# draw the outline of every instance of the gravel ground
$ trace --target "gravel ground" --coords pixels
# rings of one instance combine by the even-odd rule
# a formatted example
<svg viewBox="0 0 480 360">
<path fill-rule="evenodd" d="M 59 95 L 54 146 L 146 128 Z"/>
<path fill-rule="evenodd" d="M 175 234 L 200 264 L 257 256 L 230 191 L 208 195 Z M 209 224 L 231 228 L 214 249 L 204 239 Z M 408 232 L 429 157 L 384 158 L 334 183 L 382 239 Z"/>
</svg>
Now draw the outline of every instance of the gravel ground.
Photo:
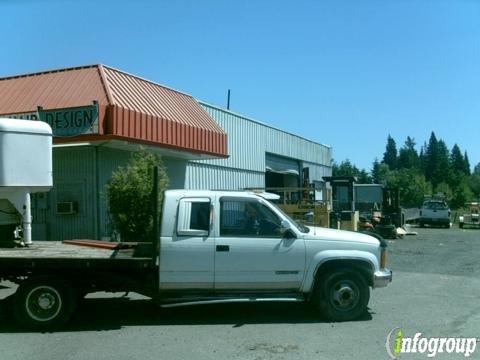
<svg viewBox="0 0 480 360">
<path fill-rule="evenodd" d="M 5 317 L 0 319 L 0 360 L 21 359 L 97 359 L 226 359 L 388 359 L 385 346 L 387 333 L 395 327 L 401 327 L 409 336 L 421 331 L 425 336 L 480 337 L 480 230 L 413 228 L 418 234 L 389 242 L 389 263 L 394 272 L 394 281 L 386 289 L 373 290 L 368 313 L 358 321 L 342 323 L 328 323 L 301 304 L 254 304 L 201 306 L 170 309 L 159 309 L 148 301 L 134 295 L 112 299 L 103 294 L 90 295 L 77 311 L 72 321 L 63 331 L 47 333 L 24 332 L 17 328 Z M 0 289 L 0 299 L 15 291 L 7 282 Z M 401 354 L 402 359 L 427 359 L 427 354 Z M 463 359 L 462 354 L 439 354 L 440 359 Z M 480 359 L 480 347 L 469 359 Z"/>
</svg>

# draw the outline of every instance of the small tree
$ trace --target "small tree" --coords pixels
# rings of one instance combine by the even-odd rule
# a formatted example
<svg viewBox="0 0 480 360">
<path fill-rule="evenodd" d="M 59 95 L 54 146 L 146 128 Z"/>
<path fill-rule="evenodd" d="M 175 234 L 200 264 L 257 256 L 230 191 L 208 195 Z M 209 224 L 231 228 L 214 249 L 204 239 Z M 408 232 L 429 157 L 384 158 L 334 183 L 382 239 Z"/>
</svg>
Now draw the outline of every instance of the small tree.
<svg viewBox="0 0 480 360">
<path fill-rule="evenodd" d="M 166 174 L 166 170 L 160 156 L 150 153 L 143 149 L 133 154 L 128 164 L 124 167 L 120 167 L 114 171 L 106 189 L 109 209 L 114 227 L 120 234 L 122 241 L 150 241 L 154 232 L 153 225 L 153 211 L 154 207 L 152 194 L 153 186 L 153 172 L 155 165 L 158 169 L 158 179 L 159 201 L 156 205 L 159 210 L 163 199 L 163 192 L 168 185 L 168 178 Z"/>
</svg>

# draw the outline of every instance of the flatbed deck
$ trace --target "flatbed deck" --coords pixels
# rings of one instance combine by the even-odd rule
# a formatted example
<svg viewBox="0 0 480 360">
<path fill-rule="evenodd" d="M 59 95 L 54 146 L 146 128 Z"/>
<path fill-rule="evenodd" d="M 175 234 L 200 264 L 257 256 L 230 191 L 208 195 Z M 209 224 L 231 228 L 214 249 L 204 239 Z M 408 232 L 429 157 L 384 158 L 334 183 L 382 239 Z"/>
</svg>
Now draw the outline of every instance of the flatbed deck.
<svg viewBox="0 0 480 360">
<path fill-rule="evenodd" d="M 134 245 L 122 247 L 118 249 L 106 249 L 62 243 L 57 241 L 35 241 L 31 246 L 20 248 L 0 248 L 0 276 L 2 269 L 51 267 L 54 268 L 120 268 L 150 268 L 155 266 L 151 256 L 147 256 L 147 254 L 139 252 L 139 248 Z"/>
<path fill-rule="evenodd" d="M 66 244 L 56 241 L 35 241 L 33 244 L 27 247 L 10 248 L 0 249 L 0 259 L 5 258 L 65 258 L 90 258 L 103 259 L 115 257 L 116 255 L 113 250 Z"/>
</svg>

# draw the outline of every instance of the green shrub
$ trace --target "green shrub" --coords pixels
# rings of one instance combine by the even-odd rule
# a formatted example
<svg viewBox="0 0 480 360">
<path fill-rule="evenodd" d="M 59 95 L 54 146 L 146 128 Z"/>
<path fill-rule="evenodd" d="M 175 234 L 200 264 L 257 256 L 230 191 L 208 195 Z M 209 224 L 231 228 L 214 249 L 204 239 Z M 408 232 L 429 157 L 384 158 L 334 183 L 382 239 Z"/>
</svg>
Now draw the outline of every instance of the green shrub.
<svg viewBox="0 0 480 360">
<path fill-rule="evenodd" d="M 153 222 L 153 211 L 154 207 L 152 194 L 153 184 L 153 172 L 155 165 L 158 169 L 158 178 L 159 200 L 156 205 L 160 214 L 163 197 L 163 192 L 168 185 L 168 178 L 166 174 L 166 170 L 160 156 L 150 153 L 143 149 L 133 154 L 128 164 L 124 167 L 120 167 L 114 172 L 106 188 L 107 199 L 110 213 L 114 228 L 120 235 L 122 241 L 151 241 L 154 235 Z"/>
</svg>

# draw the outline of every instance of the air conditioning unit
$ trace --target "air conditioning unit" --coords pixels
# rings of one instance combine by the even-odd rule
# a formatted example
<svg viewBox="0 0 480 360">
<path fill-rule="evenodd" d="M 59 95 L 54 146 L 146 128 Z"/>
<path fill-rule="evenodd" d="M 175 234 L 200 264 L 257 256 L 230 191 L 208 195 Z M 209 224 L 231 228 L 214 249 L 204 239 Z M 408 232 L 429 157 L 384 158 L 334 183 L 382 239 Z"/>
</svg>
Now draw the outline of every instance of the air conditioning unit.
<svg viewBox="0 0 480 360">
<path fill-rule="evenodd" d="M 77 202 L 58 202 L 56 205 L 56 213 L 62 215 L 69 215 L 78 213 L 78 206 Z"/>
</svg>

